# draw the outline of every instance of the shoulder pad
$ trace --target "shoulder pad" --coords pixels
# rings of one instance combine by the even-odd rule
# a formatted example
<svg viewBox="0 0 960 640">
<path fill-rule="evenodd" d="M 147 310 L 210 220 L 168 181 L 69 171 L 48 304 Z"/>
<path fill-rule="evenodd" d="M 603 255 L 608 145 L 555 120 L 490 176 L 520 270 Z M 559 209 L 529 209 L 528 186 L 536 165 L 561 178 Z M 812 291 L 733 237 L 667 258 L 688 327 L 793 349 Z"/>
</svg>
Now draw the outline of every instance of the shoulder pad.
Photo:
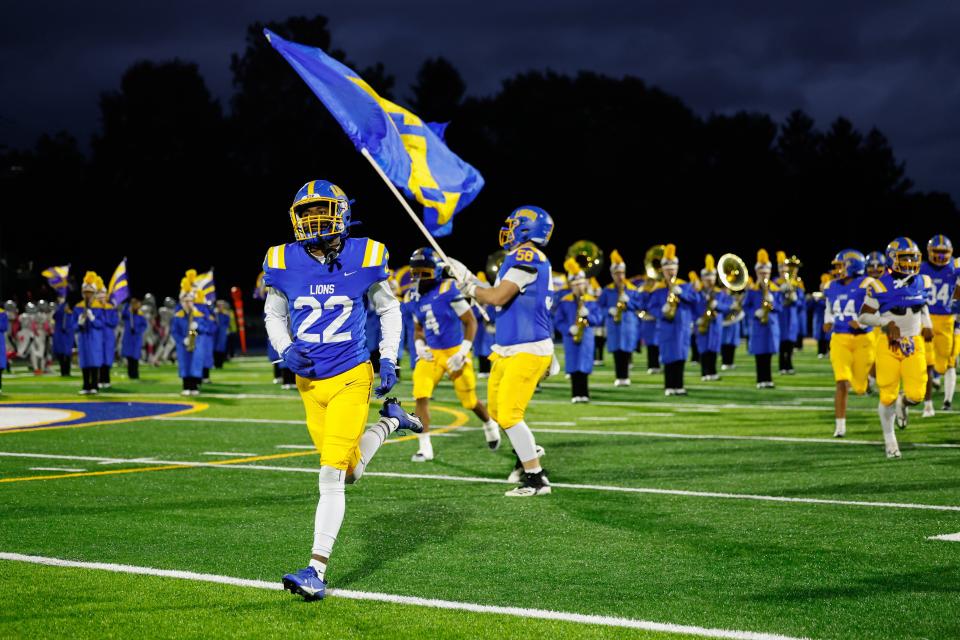
<svg viewBox="0 0 960 640">
<path fill-rule="evenodd" d="M 453 280 L 449 279 L 444 279 L 441 283 L 439 287 L 439 293 L 442 294 L 449 292 L 453 284 Z"/>
<path fill-rule="evenodd" d="M 285 260 L 285 250 L 288 245 L 277 245 L 269 249 L 264 260 L 264 265 L 265 269 L 286 269 Z"/>
<path fill-rule="evenodd" d="M 870 282 L 866 285 L 870 291 L 874 291 L 876 292 L 883 293 L 887 291 L 886 287 L 882 281 L 882 279 L 872 278 L 866 278 Z"/>
<path fill-rule="evenodd" d="M 931 276 L 930 276 L 926 274 L 922 274 L 922 280 L 924 287 L 929 288 L 933 286 L 933 282 Z"/>
<path fill-rule="evenodd" d="M 367 238 L 363 254 L 361 266 L 363 268 L 384 266 L 388 258 L 388 252 L 385 246 L 381 243 L 372 239 Z"/>
<path fill-rule="evenodd" d="M 520 263 L 533 263 L 535 264 L 547 261 L 546 257 L 539 249 L 530 247 L 524 247 L 522 248 L 516 248 L 507 255 L 507 259 L 512 259 L 512 261 Z"/>
</svg>

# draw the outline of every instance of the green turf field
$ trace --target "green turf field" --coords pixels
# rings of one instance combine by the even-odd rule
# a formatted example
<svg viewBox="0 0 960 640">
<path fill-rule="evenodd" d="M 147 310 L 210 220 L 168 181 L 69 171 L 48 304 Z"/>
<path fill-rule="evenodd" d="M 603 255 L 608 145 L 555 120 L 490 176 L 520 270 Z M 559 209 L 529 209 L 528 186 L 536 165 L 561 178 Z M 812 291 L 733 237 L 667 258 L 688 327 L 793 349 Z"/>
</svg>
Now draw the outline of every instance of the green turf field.
<svg viewBox="0 0 960 640">
<path fill-rule="evenodd" d="M 631 388 L 613 388 L 610 360 L 591 377 L 593 404 L 572 406 L 563 375 L 546 381 L 526 417 L 547 452 L 544 462 L 555 489 L 551 496 L 525 500 L 503 498 L 512 461 L 509 451 L 487 452 L 477 418 L 459 408 L 448 382 L 436 394 L 435 426 L 458 426 L 434 438 L 435 462 L 410 463 L 417 443 L 402 438 L 382 448 L 361 483 L 348 489 L 347 516 L 327 574 L 332 589 L 348 590 L 319 603 L 305 603 L 275 588 L 282 574 L 307 564 L 317 495 L 316 466 L 298 397 L 271 384 L 270 365 L 261 357 L 229 362 L 197 400 L 207 408 L 180 416 L 80 427 L 0 432 L 0 553 L 208 574 L 259 582 L 228 584 L 0 559 L 0 638 L 55 635 L 69 637 L 248 637 L 599 638 L 667 638 L 697 627 L 721 637 L 960 638 L 960 543 L 927 538 L 960 532 L 960 417 L 955 413 L 922 420 L 917 410 L 900 436 L 903 460 L 887 461 L 883 453 L 874 397 L 852 398 L 846 441 L 833 441 L 832 382 L 828 360 L 816 360 L 809 347 L 795 356 L 799 375 L 778 378 L 776 391 L 755 390 L 752 361 L 740 352 L 738 368 L 718 383 L 701 383 L 696 365 L 688 365 L 688 398 L 663 398 L 660 378 L 635 372 Z M 28 376 L 22 368 L 5 377 L 1 403 L 78 401 L 79 380 Z M 96 400 L 178 401 L 179 382 L 172 367 L 142 370 L 142 382 L 130 382 L 114 369 L 114 388 Z M 388 600 L 394 595 L 518 609 L 463 611 Z M 548 620 L 532 617 L 530 609 L 590 615 L 598 618 Z M 405 371 L 398 397 L 410 401 L 409 371 Z"/>
</svg>

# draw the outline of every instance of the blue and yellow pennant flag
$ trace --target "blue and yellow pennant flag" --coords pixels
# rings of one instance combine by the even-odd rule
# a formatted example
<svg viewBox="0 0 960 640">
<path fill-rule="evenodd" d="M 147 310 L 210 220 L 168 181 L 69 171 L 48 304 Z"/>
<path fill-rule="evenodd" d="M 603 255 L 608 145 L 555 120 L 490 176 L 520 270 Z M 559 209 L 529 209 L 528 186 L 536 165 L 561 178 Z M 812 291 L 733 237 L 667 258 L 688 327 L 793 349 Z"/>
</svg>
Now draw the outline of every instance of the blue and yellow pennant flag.
<svg viewBox="0 0 960 640">
<path fill-rule="evenodd" d="M 484 185 L 482 174 L 449 150 L 443 139 L 443 125 L 424 122 L 412 112 L 381 97 L 355 72 L 318 49 L 287 41 L 265 28 L 264 33 L 272 45 L 305 81 L 338 122 L 358 150 L 366 149 L 395 186 L 424 206 L 424 224 L 434 237 L 451 234 L 453 217 L 473 201 Z"/>
<path fill-rule="evenodd" d="M 108 287 L 108 298 L 110 302 L 116 306 L 121 305 L 129 296 L 129 290 L 126 267 L 126 258 L 124 258 L 116 268 L 110 280 Z"/>
<path fill-rule="evenodd" d="M 46 278 L 50 287 L 55 290 L 58 296 L 66 296 L 68 289 L 68 279 L 70 268 L 70 264 L 62 266 L 52 266 L 42 271 L 41 275 Z"/>
<path fill-rule="evenodd" d="M 216 299 L 216 295 L 214 279 L 214 271 L 212 267 L 209 271 L 205 273 L 199 274 L 194 282 L 194 286 L 203 296 L 205 304 L 211 305 L 215 303 Z"/>
</svg>

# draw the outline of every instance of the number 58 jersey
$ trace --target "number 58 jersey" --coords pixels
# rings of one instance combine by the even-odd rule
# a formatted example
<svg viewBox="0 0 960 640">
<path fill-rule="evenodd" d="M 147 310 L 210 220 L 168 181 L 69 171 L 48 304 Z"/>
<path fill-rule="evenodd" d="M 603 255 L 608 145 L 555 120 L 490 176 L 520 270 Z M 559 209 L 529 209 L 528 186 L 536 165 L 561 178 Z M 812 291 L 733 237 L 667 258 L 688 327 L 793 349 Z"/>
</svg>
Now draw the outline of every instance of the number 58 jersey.
<svg viewBox="0 0 960 640">
<path fill-rule="evenodd" d="M 264 261 L 264 284 L 286 298 L 291 332 L 295 346 L 314 362 L 312 377 L 327 378 L 338 375 L 370 359 L 366 344 L 365 328 L 367 312 L 364 297 L 371 286 L 387 278 L 388 252 L 383 244 L 372 239 L 347 237 L 344 241 L 341 253 L 331 266 L 312 256 L 300 243 L 273 246 L 268 252 Z"/>
</svg>

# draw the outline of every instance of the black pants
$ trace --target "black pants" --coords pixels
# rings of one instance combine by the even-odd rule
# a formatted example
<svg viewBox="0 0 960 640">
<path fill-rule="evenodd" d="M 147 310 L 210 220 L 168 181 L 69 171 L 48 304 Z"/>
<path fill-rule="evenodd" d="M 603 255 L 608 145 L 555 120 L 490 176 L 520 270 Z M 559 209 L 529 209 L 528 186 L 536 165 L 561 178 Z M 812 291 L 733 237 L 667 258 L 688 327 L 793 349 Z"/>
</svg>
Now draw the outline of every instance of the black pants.
<svg viewBox="0 0 960 640">
<path fill-rule="evenodd" d="M 235 355 L 236 351 L 239 341 L 239 333 L 229 333 L 227 340 L 227 359 L 232 359 Z"/>
<path fill-rule="evenodd" d="M 736 346 L 731 344 L 725 344 L 721 346 L 721 352 L 722 364 L 729 366 L 734 364 L 736 350 Z"/>
<path fill-rule="evenodd" d="M 647 345 L 647 363 L 648 369 L 660 369 L 659 356 L 659 345 Z"/>
<path fill-rule="evenodd" d="M 781 371 L 793 369 L 792 355 L 794 346 L 794 342 L 786 340 L 780 342 L 779 363 L 779 368 Z"/>
<path fill-rule="evenodd" d="M 82 368 L 83 382 L 83 390 L 96 390 L 98 385 L 99 369 L 95 367 L 86 367 Z"/>
<path fill-rule="evenodd" d="M 104 384 L 108 384 L 111 382 L 110 377 L 110 371 L 111 367 L 107 365 L 102 365 L 99 370 L 99 383 Z"/>
<path fill-rule="evenodd" d="M 771 369 L 772 359 L 772 354 L 761 354 L 755 356 L 756 364 L 756 378 L 758 383 L 765 382 L 772 382 L 772 373 Z"/>
<path fill-rule="evenodd" d="M 204 367 L 202 370 L 202 381 L 208 381 L 209 379 L 209 368 Z"/>
<path fill-rule="evenodd" d="M 818 354 L 825 355 L 829 352 L 829 339 L 825 338 L 818 339 Z"/>
<path fill-rule="evenodd" d="M 488 356 L 478 356 L 479 372 L 482 373 L 489 373 L 491 369 L 491 363 Z"/>
<path fill-rule="evenodd" d="M 282 379 L 284 385 L 296 385 L 296 374 L 291 369 L 285 368 L 281 369 Z"/>
<path fill-rule="evenodd" d="M 588 374 L 581 372 L 574 372 L 570 374 L 571 378 L 571 389 L 572 397 L 589 397 Z"/>
<path fill-rule="evenodd" d="M 700 353 L 696 341 L 695 336 L 691 336 L 690 345 L 690 362 L 699 362 L 700 358 Z"/>
<path fill-rule="evenodd" d="M 796 352 L 797 351 L 802 351 L 803 347 L 803 337 L 798 337 L 794 344 Z"/>
<path fill-rule="evenodd" d="M 200 386 L 201 382 L 200 378 L 187 376 L 182 379 L 183 385 L 183 390 L 198 390 Z"/>
<path fill-rule="evenodd" d="M 713 351 L 714 352 L 703 352 L 700 354 L 701 374 L 702 376 L 713 375 L 717 374 L 717 352 Z"/>
<path fill-rule="evenodd" d="M 628 351 L 612 351 L 615 368 L 615 379 L 629 379 L 629 366 L 631 357 L 631 353 Z"/>
<path fill-rule="evenodd" d="M 664 365 L 664 383 L 665 389 L 680 389 L 684 388 L 684 374 L 685 360 L 679 360 L 679 361 L 668 363 Z"/>
<path fill-rule="evenodd" d="M 132 380 L 139 379 L 139 363 L 138 358 L 126 357 L 127 365 L 128 378 Z"/>
<path fill-rule="evenodd" d="M 221 370 L 226 359 L 226 351 L 214 351 L 214 367 Z"/>
<path fill-rule="evenodd" d="M 281 379 L 282 377 L 282 371 L 279 365 L 280 364 L 275 363 L 274 365 L 273 363 L 273 376 L 275 380 L 277 379 Z"/>
<path fill-rule="evenodd" d="M 604 351 L 606 340 L 606 336 L 596 336 L 595 341 L 595 349 L 594 362 L 602 362 L 604 358 Z"/>
<path fill-rule="evenodd" d="M 71 372 L 71 357 L 68 353 L 68 355 L 59 354 L 61 355 L 56 356 L 60 366 L 60 373 L 61 377 L 69 377 Z"/>
</svg>

